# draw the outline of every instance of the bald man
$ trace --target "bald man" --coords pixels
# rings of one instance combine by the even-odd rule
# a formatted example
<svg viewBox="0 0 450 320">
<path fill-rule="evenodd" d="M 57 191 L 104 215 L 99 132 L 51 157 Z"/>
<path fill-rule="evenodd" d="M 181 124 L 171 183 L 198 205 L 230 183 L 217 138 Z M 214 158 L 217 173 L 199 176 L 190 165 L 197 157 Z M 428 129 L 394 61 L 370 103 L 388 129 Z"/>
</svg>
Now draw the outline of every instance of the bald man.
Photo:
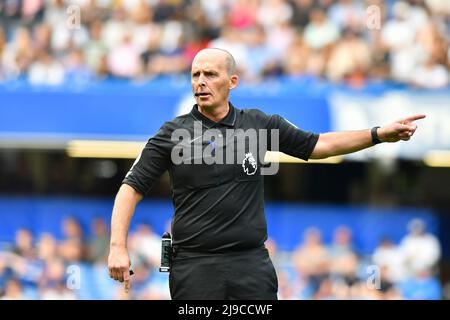
<svg viewBox="0 0 450 320">
<path fill-rule="evenodd" d="M 189 114 L 183 115 L 163 124 L 157 134 L 149 140 L 123 181 L 116 197 L 112 214 L 110 250 L 108 264 L 110 277 L 124 283 L 126 292 L 130 287 L 130 260 L 127 248 L 128 229 L 137 204 L 152 187 L 155 181 L 168 169 L 170 175 L 173 202 L 175 209 L 171 227 L 172 242 L 169 284 L 172 299 L 277 299 L 277 275 L 264 244 L 267 239 L 267 228 L 264 210 L 263 161 L 265 151 L 276 150 L 305 160 L 318 159 L 355 152 L 382 142 L 396 142 L 400 140 L 409 140 L 417 128 L 413 121 L 426 117 L 422 115 L 411 116 L 381 127 L 357 131 L 318 134 L 301 130 L 279 115 L 268 115 L 256 109 L 238 109 L 229 102 L 229 94 L 238 84 L 235 61 L 231 54 L 222 49 L 206 49 L 199 52 L 193 60 L 191 72 L 192 89 L 196 102 Z M 250 137 L 248 143 L 238 144 L 243 131 L 246 138 Z"/>
</svg>

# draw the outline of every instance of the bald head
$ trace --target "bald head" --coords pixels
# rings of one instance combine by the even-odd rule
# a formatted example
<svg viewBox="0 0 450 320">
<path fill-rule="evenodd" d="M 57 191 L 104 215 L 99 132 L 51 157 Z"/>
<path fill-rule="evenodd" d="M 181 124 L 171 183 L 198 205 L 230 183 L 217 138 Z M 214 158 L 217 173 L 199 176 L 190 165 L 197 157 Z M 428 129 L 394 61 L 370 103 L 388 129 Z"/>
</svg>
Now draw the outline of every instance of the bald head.
<svg viewBox="0 0 450 320">
<path fill-rule="evenodd" d="M 226 50 L 217 48 L 208 48 L 202 50 L 198 52 L 194 58 L 193 64 L 196 60 L 203 59 L 212 59 L 220 62 L 221 61 L 223 62 L 226 68 L 227 72 L 229 76 L 236 74 L 236 63 L 234 58 L 231 54 L 231 53 Z"/>
</svg>

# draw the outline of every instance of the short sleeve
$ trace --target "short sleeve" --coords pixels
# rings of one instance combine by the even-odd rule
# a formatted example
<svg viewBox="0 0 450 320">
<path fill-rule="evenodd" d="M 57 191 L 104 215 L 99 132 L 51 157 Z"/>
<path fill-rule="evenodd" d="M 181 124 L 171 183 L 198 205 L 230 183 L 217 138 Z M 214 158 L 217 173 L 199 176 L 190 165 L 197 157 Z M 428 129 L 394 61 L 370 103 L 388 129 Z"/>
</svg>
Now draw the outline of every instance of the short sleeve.
<svg viewBox="0 0 450 320">
<path fill-rule="evenodd" d="M 124 179 L 122 183 L 130 185 L 132 187 L 141 194 L 145 194 L 153 187 L 154 183 L 170 166 L 170 157 L 172 145 L 170 134 L 170 131 L 165 123 L 160 129 L 156 135 L 150 138 Z"/>
<path fill-rule="evenodd" d="M 314 133 L 302 130 L 279 115 L 273 115 L 269 117 L 268 128 L 269 130 L 274 129 L 279 129 L 279 150 L 276 150 L 307 161 L 310 157 L 316 145 L 320 135 Z"/>
</svg>

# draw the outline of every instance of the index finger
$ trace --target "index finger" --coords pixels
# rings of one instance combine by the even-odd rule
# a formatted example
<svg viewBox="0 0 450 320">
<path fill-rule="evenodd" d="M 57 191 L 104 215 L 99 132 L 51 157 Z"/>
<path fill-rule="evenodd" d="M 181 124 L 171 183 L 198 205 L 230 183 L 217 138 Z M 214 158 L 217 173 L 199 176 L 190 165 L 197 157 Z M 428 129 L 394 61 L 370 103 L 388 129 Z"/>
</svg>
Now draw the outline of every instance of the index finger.
<svg viewBox="0 0 450 320">
<path fill-rule="evenodd" d="M 123 272 L 124 286 L 125 292 L 128 293 L 130 288 L 130 273 L 128 270 Z"/>
<path fill-rule="evenodd" d="M 426 115 L 424 114 L 416 114 L 418 115 L 414 115 L 406 118 L 402 121 L 409 122 L 410 122 L 422 119 L 426 117 Z"/>
</svg>

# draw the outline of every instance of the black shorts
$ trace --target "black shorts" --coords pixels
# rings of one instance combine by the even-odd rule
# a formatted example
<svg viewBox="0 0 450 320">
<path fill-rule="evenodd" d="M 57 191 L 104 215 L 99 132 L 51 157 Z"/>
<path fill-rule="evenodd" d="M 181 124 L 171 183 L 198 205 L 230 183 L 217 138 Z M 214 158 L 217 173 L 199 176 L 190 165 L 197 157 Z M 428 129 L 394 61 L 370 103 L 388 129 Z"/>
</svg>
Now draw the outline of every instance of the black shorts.
<svg viewBox="0 0 450 320">
<path fill-rule="evenodd" d="M 170 294 L 173 300 L 276 300 L 278 287 L 277 276 L 266 247 L 243 251 L 213 254 L 209 253 L 198 253 L 183 251 L 176 252 L 169 277 Z"/>
</svg>

